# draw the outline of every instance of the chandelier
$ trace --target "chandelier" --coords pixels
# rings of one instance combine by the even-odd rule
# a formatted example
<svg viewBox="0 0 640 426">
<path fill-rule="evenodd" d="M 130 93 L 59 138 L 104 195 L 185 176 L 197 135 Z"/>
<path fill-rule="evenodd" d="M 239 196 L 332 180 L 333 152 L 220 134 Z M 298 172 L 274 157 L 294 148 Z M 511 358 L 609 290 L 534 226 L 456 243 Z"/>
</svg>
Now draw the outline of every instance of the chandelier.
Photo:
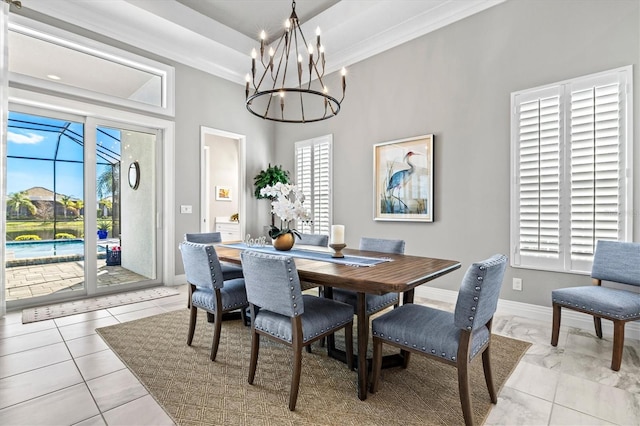
<svg viewBox="0 0 640 426">
<path fill-rule="evenodd" d="M 246 75 L 246 108 L 253 114 L 264 119 L 281 122 L 294 123 L 306 123 L 324 120 L 337 115 L 345 95 L 346 83 L 346 68 L 341 69 L 342 96 L 340 100 L 331 95 L 327 86 L 324 82 L 325 64 L 325 49 L 321 43 L 320 28 L 316 29 L 316 44 L 308 43 L 300 27 L 300 23 L 295 10 L 296 2 L 292 1 L 292 14 L 285 22 L 285 31 L 274 47 L 266 45 L 266 34 L 263 30 L 260 35 L 260 46 L 259 57 L 255 47 L 251 53 L 252 60 L 251 73 Z M 257 62 L 261 70 L 257 71 Z"/>
</svg>

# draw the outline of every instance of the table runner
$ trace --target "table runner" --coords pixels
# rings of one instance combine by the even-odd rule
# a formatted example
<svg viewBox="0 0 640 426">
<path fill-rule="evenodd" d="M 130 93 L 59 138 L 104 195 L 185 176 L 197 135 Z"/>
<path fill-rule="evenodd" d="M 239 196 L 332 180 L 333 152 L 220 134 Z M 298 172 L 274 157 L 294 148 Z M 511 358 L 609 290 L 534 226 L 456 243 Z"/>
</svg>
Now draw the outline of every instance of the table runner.
<svg viewBox="0 0 640 426">
<path fill-rule="evenodd" d="M 310 250 L 293 249 L 285 252 L 276 250 L 274 247 L 267 245 L 261 247 L 253 246 L 248 246 L 244 243 L 233 243 L 229 244 L 220 244 L 221 246 L 243 250 L 251 250 L 273 254 L 287 255 L 292 257 L 313 260 L 317 260 L 357 267 L 366 266 L 371 266 L 392 260 L 388 258 L 377 258 L 360 256 L 346 255 L 342 258 L 333 258 L 329 252 L 309 251 Z"/>
</svg>

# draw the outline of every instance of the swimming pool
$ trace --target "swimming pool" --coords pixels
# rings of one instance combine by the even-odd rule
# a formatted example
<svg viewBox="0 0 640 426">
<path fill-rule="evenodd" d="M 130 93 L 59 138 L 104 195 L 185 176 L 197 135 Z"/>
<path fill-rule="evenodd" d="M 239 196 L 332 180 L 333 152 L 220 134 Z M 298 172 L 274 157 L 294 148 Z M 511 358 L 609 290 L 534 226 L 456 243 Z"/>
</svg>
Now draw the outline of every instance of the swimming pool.
<svg viewBox="0 0 640 426">
<path fill-rule="evenodd" d="M 56 240 L 34 241 L 15 241 L 6 243 L 6 248 L 7 252 L 12 254 L 14 259 L 37 258 L 45 258 L 61 256 L 84 256 L 84 241 L 81 239 L 70 239 L 68 240 Z M 105 253 L 106 249 L 102 246 L 98 246 L 97 253 Z"/>
<path fill-rule="evenodd" d="M 34 257 L 49 257 L 53 256 L 84 255 L 84 241 L 79 239 L 74 240 L 58 240 L 36 241 L 7 241 L 7 252 L 13 254 L 13 258 L 18 259 L 26 259 Z"/>
</svg>

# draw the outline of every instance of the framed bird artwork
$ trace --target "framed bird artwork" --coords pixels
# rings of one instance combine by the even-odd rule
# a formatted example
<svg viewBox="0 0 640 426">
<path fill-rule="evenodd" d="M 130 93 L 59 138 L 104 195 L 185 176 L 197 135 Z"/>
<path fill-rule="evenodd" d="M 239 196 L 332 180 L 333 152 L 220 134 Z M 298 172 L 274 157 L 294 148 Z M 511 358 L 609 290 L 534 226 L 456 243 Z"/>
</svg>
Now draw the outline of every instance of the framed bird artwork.
<svg viewBox="0 0 640 426">
<path fill-rule="evenodd" d="M 404 139 L 381 143 L 374 145 L 374 221 L 402 221 L 433 222 L 433 133 Z"/>
</svg>

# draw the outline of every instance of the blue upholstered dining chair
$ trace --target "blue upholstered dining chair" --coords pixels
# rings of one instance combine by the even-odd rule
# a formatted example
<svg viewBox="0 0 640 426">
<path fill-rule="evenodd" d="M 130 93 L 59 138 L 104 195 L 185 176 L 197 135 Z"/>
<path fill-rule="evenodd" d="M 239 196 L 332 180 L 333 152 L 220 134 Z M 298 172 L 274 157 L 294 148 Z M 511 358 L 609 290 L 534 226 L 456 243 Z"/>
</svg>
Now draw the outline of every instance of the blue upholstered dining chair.
<svg viewBox="0 0 640 426">
<path fill-rule="evenodd" d="M 404 240 L 395 240 L 363 237 L 360 241 L 359 250 L 388 253 L 403 254 L 405 246 Z M 366 309 L 367 317 L 371 315 L 393 305 L 397 306 L 399 302 L 399 293 L 388 293 L 382 295 L 366 294 L 365 298 L 366 302 Z M 333 288 L 333 299 L 349 304 L 356 308 L 357 300 L 357 293 L 353 291 L 339 288 Z"/>
<path fill-rule="evenodd" d="M 274 255 L 247 250 L 241 253 L 247 293 L 251 314 L 251 333 L 252 337 L 251 356 L 248 383 L 253 384 L 257 366 L 260 339 L 261 335 L 283 343 L 293 348 L 294 357 L 289 399 L 289 410 L 294 411 L 296 404 L 300 379 L 302 359 L 302 348 L 321 338 L 342 328 L 345 328 L 345 341 L 347 349 L 347 362 L 350 369 L 352 368 L 353 341 L 352 337 L 353 319 L 353 308 L 346 304 L 310 295 L 302 294 L 296 266 L 291 257 L 280 255 Z"/>
<path fill-rule="evenodd" d="M 188 332 L 187 345 L 191 346 L 194 335 L 198 308 L 202 309 L 214 316 L 214 332 L 210 360 L 215 361 L 219 345 L 223 313 L 240 309 L 244 322 L 246 320 L 244 311 L 248 304 L 243 277 L 229 280 L 224 280 L 220 263 L 214 247 L 210 245 L 187 242 L 182 242 L 179 247 L 181 252 L 185 272 L 191 295 L 189 328 Z"/>
<path fill-rule="evenodd" d="M 184 241 L 202 244 L 214 244 L 221 243 L 222 240 L 220 232 L 209 232 L 207 233 L 185 233 L 184 237 Z M 224 262 L 220 262 L 223 279 L 228 280 L 239 278 L 243 278 L 242 267 Z M 188 297 L 188 303 L 187 307 L 191 308 L 191 294 L 189 290 Z M 248 325 L 246 321 L 244 325 Z"/>
<path fill-rule="evenodd" d="M 329 242 L 329 236 L 321 234 L 312 234 L 300 233 L 300 236 L 296 235 L 296 244 L 316 246 L 327 247 Z"/>
<path fill-rule="evenodd" d="M 633 286 L 640 286 L 640 243 L 598 240 L 593 261 L 591 276 L 595 285 L 556 289 L 552 291 L 553 320 L 551 344 L 557 347 L 561 317 L 561 308 L 569 309 L 588 314 L 593 316 L 596 334 L 598 338 L 602 338 L 602 318 L 613 321 L 613 351 L 611 365 L 611 370 L 618 371 L 621 366 L 624 343 L 624 331 L 626 322 L 640 319 L 640 292 L 601 286 L 603 280 Z"/>
<path fill-rule="evenodd" d="M 405 304 L 372 320 L 373 350 L 373 373 L 371 389 L 373 394 L 378 391 L 382 360 L 382 347 L 384 343 L 452 365 L 457 368 L 459 391 L 465 425 L 473 425 L 473 420 L 469 382 L 469 364 L 478 354 L 482 354 L 485 380 L 492 404 L 497 402 L 497 396 L 493 383 L 490 359 L 491 327 L 493 316 L 496 310 L 508 258 L 502 255 L 495 255 L 488 259 L 471 265 L 468 269 L 461 284 L 454 313 L 415 304 Z"/>
<path fill-rule="evenodd" d="M 203 244 L 214 244 L 221 243 L 222 240 L 220 232 L 211 232 L 207 233 L 187 233 L 183 236 L 185 241 Z M 241 266 L 234 265 L 229 263 L 221 262 L 222 271 L 224 279 L 227 280 L 238 278 L 242 278 L 243 274 Z"/>
</svg>

